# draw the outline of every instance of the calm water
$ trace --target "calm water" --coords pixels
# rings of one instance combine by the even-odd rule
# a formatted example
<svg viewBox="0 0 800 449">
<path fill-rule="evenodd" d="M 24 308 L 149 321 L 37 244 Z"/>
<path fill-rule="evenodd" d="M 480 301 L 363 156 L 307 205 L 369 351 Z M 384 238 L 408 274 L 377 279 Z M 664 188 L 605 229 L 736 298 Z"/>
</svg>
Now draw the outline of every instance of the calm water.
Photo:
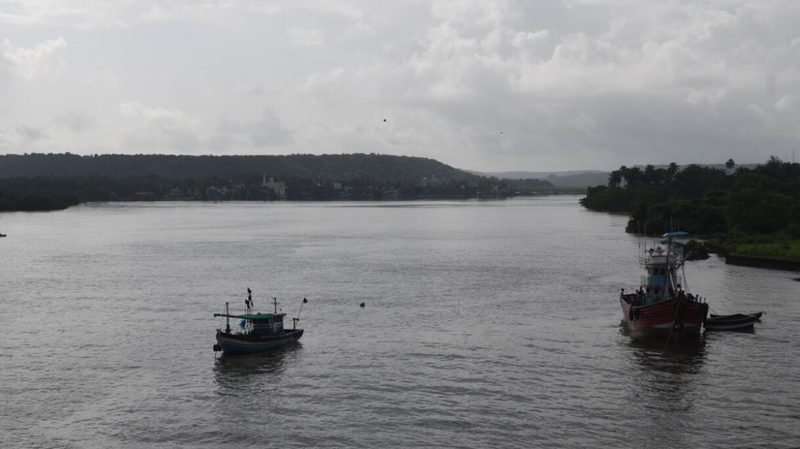
<svg viewBox="0 0 800 449">
<path fill-rule="evenodd" d="M 752 333 L 709 333 L 693 345 L 635 344 L 621 329 L 617 291 L 638 287 L 638 239 L 623 232 L 626 218 L 584 211 L 573 196 L 495 202 L 254 204 L 158 203 L 83 205 L 60 213 L 0 214 L 0 268 L 0 324 L 5 331 L 0 358 L 0 447 L 132 448 L 297 446 L 302 447 L 681 447 L 799 447 L 800 441 L 800 309 L 798 273 L 728 266 L 717 258 L 687 264 L 689 289 L 706 297 L 716 313 L 767 311 Z M 224 324 L 211 315 L 230 301 L 233 312 L 242 309 L 247 286 L 253 290 L 257 310 L 270 311 L 270 299 L 277 295 L 283 312 L 296 316 L 303 297 L 309 298 L 300 318 L 306 334 L 296 347 L 266 355 L 214 358 L 214 329 Z"/>
</svg>

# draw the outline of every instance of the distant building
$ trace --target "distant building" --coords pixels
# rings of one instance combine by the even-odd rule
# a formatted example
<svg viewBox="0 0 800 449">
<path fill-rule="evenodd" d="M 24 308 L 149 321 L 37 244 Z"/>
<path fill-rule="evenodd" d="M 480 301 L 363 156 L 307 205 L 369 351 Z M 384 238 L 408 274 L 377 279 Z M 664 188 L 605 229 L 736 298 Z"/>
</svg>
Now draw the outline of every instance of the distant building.
<svg viewBox="0 0 800 449">
<path fill-rule="evenodd" d="M 134 198 L 139 201 L 153 201 L 157 199 L 156 196 L 155 192 L 147 191 L 138 191 L 134 193 Z"/>
<path fill-rule="evenodd" d="M 168 192 L 167 197 L 168 199 L 173 200 L 181 200 L 185 199 L 185 195 L 183 191 L 181 189 L 177 188 L 173 188 Z"/>
<path fill-rule="evenodd" d="M 389 189 L 382 192 L 382 198 L 386 200 L 396 200 L 400 199 L 400 191 L 397 189 Z"/>
<path fill-rule="evenodd" d="M 220 195 L 219 191 L 215 186 L 211 186 L 211 187 L 206 188 L 205 194 L 206 198 L 212 200 L 219 199 Z"/>
<path fill-rule="evenodd" d="M 423 177 L 423 178 L 420 185 L 424 188 L 429 187 L 437 187 L 440 185 L 440 181 L 435 175 L 431 175 L 433 176 L 429 179 L 427 177 Z"/>
<path fill-rule="evenodd" d="M 267 189 L 271 189 L 275 194 L 279 198 L 286 198 L 286 187 L 285 182 L 281 181 L 276 182 L 271 176 L 268 182 L 265 173 L 263 176 L 262 188 Z"/>
</svg>

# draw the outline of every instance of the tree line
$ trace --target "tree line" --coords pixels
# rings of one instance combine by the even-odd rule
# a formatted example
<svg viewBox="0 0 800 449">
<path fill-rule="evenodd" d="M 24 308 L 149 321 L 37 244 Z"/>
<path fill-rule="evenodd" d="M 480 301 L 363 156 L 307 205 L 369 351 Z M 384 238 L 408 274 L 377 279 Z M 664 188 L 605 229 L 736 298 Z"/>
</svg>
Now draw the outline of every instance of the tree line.
<svg viewBox="0 0 800 449">
<path fill-rule="evenodd" d="M 265 173 L 279 179 L 298 178 L 329 179 L 343 181 L 363 177 L 392 181 L 418 182 L 424 176 L 437 178 L 444 181 L 455 179 L 471 181 L 479 177 L 431 159 L 416 157 L 369 154 L 312 155 L 308 154 L 243 156 L 238 155 L 224 156 L 203 155 L 199 156 L 142 154 L 136 155 L 111 154 L 83 156 L 69 153 L 59 154 L 32 153 L 20 155 L 0 155 L 0 178 L 13 177 L 35 177 L 40 176 L 63 177 L 106 175 L 113 177 L 139 177 L 153 175 L 168 179 L 207 179 L 215 176 L 228 179 L 251 174 L 259 177 Z"/>
<path fill-rule="evenodd" d="M 765 163 L 751 168 L 736 167 L 734 160 L 728 160 L 724 168 L 703 167 L 696 165 L 681 167 L 674 163 L 662 169 L 649 165 L 643 168 L 623 166 L 609 174 L 608 185 L 589 188 L 581 203 L 590 210 L 631 214 L 626 228 L 626 232 L 656 234 L 677 230 L 732 240 L 768 235 L 774 239 L 800 239 L 800 164 L 785 162 L 773 156 Z"/>
<path fill-rule="evenodd" d="M 364 176 L 335 180 L 292 176 L 276 180 L 285 184 L 285 197 L 281 197 L 272 189 L 263 187 L 264 174 L 247 173 L 225 178 L 218 176 L 203 178 L 167 178 L 155 175 L 120 177 L 104 175 L 70 176 L 41 176 L 0 178 L 0 210 L 58 210 L 83 202 L 155 200 L 271 200 L 283 199 L 297 201 L 308 200 L 387 200 L 494 198 L 503 198 L 511 196 L 553 192 L 552 183 L 539 180 L 505 180 L 477 176 L 468 180 L 452 179 L 443 181 L 431 176 L 429 181 L 382 180 L 372 176 Z"/>
</svg>

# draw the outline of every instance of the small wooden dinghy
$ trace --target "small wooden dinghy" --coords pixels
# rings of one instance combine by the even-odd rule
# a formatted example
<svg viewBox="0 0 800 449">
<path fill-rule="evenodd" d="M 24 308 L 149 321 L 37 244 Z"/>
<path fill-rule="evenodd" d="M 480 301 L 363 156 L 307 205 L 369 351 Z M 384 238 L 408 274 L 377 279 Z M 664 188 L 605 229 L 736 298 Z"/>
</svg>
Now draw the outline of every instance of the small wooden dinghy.
<svg viewBox="0 0 800 449">
<path fill-rule="evenodd" d="M 760 320 L 761 316 L 764 314 L 763 310 L 762 312 L 758 312 L 749 314 L 743 314 L 746 315 L 750 315 L 754 316 L 758 319 Z M 710 317 L 713 318 L 718 318 L 722 317 L 731 316 L 732 315 L 724 315 L 710 314 Z"/>
<path fill-rule="evenodd" d="M 714 315 L 706 319 L 704 326 L 706 330 L 738 330 L 752 328 L 755 322 L 759 320 L 761 313 L 749 315 L 745 314 L 719 315 Z"/>
</svg>

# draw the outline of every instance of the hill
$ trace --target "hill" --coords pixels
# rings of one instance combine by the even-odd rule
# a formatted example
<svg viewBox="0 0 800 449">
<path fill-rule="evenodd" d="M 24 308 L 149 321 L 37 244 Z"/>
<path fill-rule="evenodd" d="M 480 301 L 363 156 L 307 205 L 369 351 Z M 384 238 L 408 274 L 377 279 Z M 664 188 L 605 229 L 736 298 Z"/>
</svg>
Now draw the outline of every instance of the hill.
<svg viewBox="0 0 800 449">
<path fill-rule="evenodd" d="M 227 179 L 266 175 L 277 179 L 300 178 L 347 181 L 362 178 L 370 178 L 394 182 L 418 182 L 424 177 L 430 178 L 435 177 L 442 181 L 459 180 L 476 181 L 479 177 L 427 158 L 370 154 L 317 155 L 254 156 L 187 156 L 165 155 L 125 155 L 119 154 L 83 156 L 68 153 L 62 154 L 34 154 L 20 155 L 0 155 L 0 178 L 50 176 L 58 177 L 103 175 L 117 178 L 155 175 L 167 179 L 198 179 L 216 177 Z"/>
<path fill-rule="evenodd" d="M 559 178 L 577 175 L 592 174 L 603 174 L 608 175 L 609 172 L 606 172 L 598 170 L 574 170 L 570 171 L 518 171 L 496 172 L 483 172 L 467 171 L 479 175 L 504 179 L 544 179 L 554 177 Z"/>
</svg>

